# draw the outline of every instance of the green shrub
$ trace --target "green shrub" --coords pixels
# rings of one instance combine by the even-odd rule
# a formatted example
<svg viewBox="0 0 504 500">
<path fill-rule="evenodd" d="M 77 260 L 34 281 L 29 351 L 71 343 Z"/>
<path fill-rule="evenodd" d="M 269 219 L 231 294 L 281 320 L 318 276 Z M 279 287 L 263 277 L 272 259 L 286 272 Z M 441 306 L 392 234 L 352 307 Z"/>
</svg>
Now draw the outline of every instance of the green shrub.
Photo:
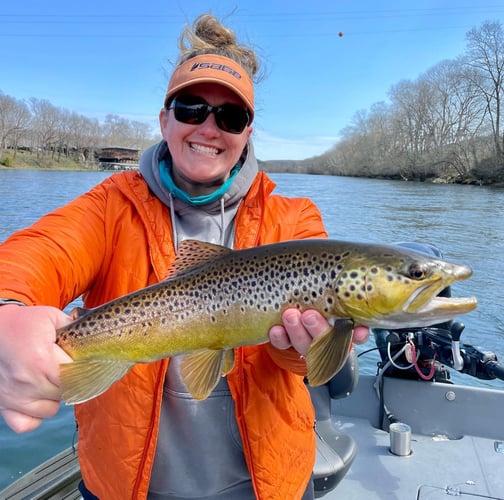
<svg viewBox="0 0 504 500">
<path fill-rule="evenodd" d="M 10 156 L 5 156 L 1 158 L 0 159 L 0 164 L 1 164 L 7 167 L 12 167 L 14 163 L 14 161 L 12 157 Z"/>
</svg>

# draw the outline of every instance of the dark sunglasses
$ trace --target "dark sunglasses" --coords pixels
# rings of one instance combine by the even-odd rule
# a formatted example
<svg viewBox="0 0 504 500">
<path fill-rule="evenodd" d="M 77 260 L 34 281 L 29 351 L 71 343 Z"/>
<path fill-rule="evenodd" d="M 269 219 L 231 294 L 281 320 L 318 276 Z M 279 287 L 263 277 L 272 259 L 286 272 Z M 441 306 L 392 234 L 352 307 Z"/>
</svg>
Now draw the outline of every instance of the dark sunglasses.
<svg viewBox="0 0 504 500">
<path fill-rule="evenodd" d="M 196 96 L 186 95 L 176 96 L 166 109 L 172 109 L 176 120 L 186 124 L 197 125 L 201 124 L 206 120 L 210 113 L 214 114 L 217 126 L 223 131 L 234 134 L 241 134 L 250 122 L 250 115 L 247 109 L 235 104 L 225 104 L 218 106 L 211 106 L 203 99 Z"/>
</svg>

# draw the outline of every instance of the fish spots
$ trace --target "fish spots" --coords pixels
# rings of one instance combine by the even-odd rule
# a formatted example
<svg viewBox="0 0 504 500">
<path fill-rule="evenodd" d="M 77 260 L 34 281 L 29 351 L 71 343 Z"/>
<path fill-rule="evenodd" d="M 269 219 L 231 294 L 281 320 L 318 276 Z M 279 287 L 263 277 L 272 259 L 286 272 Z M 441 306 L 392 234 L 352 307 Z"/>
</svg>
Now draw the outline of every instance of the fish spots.
<svg viewBox="0 0 504 500">
<path fill-rule="evenodd" d="M 349 317 L 364 324 L 367 318 L 375 319 L 378 310 L 381 317 L 420 287 L 422 268 L 412 265 L 422 260 L 405 258 L 401 261 L 393 251 L 386 252 L 380 248 L 338 242 L 306 240 L 302 242 L 289 242 L 239 251 L 214 251 L 211 244 L 201 255 L 207 259 L 200 261 L 185 252 L 186 262 L 179 261 L 174 274 L 169 279 L 92 310 L 78 318 L 70 329 L 71 323 L 58 332 L 58 342 L 70 346 L 69 352 L 77 352 L 80 347 L 96 353 L 113 352 L 114 356 L 143 361 L 174 355 L 182 352 L 215 346 L 244 345 L 243 338 L 250 343 L 267 341 L 267 325 L 276 324 L 286 307 L 294 307 L 300 310 L 315 308 L 329 317 Z M 438 272 L 427 267 L 429 274 Z M 198 244 L 190 244 L 197 252 Z"/>
<path fill-rule="evenodd" d="M 223 273 L 219 262 L 209 263 L 206 276 L 199 276 L 203 281 L 196 286 L 201 293 L 200 299 L 207 304 L 206 308 L 213 312 L 222 311 L 222 304 L 226 299 L 228 304 L 240 303 L 239 312 L 244 315 L 250 309 L 261 312 L 280 311 L 283 304 L 314 304 L 320 297 L 331 290 L 331 282 L 336 276 L 334 256 L 324 251 L 322 256 L 314 252 L 304 251 L 273 255 L 260 258 L 256 255 L 247 255 L 241 252 L 228 255 L 226 259 L 227 272 Z"/>
<path fill-rule="evenodd" d="M 199 325 L 206 324 L 215 325 L 222 321 L 228 321 L 238 326 L 244 317 L 250 314 L 272 314 L 277 318 L 286 305 L 300 309 L 314 307 L 327 312 L 337 310 L 338 298 L 334 291 L 361 299 L 364 295 L 364 276 L 368 267 L 361 262 L 356 269 L 347 270 L 350 251 L 333 252 L 326 247 L 321 251 L 318 244 L 313 245 L 308 241 L 303 243 L 275 245 L 270 248 L 262 247 L 236 252 L 226 251 L 216 252 L 213 256 L 210 248 L 202 254 L 208 258 L 198 264 L 198 257 L 193 258 L 185 251 L 182 261 L 178 259 L 176 269 L 169 279 L 106 305 L 93 318 L 93 323 L 82 323 L 82 335 L 87 335 L 88 330 L 102 330 L 101 335 L 108 337 L 115 335 L 123 340 L 136 335 L 143 344 L 150 331 L 155 336 L 160 331 L 175 331 L 188 323 Z"/>
</svg>

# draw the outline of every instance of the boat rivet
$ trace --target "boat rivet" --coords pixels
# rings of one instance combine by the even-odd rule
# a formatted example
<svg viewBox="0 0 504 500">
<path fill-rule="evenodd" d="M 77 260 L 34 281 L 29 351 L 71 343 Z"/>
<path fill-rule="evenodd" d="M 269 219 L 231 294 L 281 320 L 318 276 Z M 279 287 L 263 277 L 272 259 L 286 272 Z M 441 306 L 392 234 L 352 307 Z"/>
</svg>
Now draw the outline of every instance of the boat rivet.
<svg viewBox="0 0 504 500">
<path fill-rule="evenodd" d="M 449 401 L 454 401 L 456 399 L 456 395 L 454 391 L 447 391 L 446 395 L 445 393 L 445 398 Z"/>
</svg>

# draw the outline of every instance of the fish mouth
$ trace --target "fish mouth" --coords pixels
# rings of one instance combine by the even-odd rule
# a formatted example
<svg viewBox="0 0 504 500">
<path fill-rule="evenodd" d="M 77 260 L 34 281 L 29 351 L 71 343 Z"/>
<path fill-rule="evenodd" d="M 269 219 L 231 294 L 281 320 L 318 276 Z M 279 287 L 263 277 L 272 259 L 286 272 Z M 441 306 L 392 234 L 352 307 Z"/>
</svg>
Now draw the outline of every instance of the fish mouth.
<svg viewBox="0 0 504 500">
<path fill-rule="evenodd" d="M 459 315 L 465 314 L 473 310 L 477 307 L 477 297 L 471 297 L 456 298 L 450 297 L 443 297 L 435 296 L 428 302 L 414 312 L 414 314 L 425 315 L 430 314 L 434 316 L 439 315 L 445 316 L 448 313 L 451 317 Z"/>
<path fill-rule="evenodd" d="M 477 302 L 474 297 L 464 298 L 460 298 L 444 297 L 439 295 L 441 292 L 454 282 L 466 280 L 472 275 L 472 271 L 470 267 L 463 265 L 452 266 L 448 279 L 427 283 L 413 292 L 402 308 L 405 313 L 422 314 L 428 311 L 435 312 L 447 312 L 452 311 L 456 314 L 462 314 L 468 312 L 476 307 Z"/>
<path fill-rule="evenodd" d="M 387 318 L 385 317 L 379 320 L 379 327 L 388 329 L 425 327 L 446 322 L 451 320 L 456 317 L 467 313 L 473 310 L 477 307 L 477 297 L 467 297 L 459 298 L 434 296 L 419 307 L 406 309 L 406 308 L 394 315 Z"/>
<path fill-rule="evenodd" d="M 381 325 L 377 327 L 392 329 L 426 327 L 447 322 L 460 315 L 466 314 L 477 307 L 477 297 L 448 297 L 442 296 L 442 292 L 452 283 L 466 279 L 471 276 L 472 270 L 466 266 L 458 266 L 451 274 L 450 279 L 428 283 L 414 291 L 402 307 L 389 316 L 383 315 L 375 321 Z"/>
</svg>

